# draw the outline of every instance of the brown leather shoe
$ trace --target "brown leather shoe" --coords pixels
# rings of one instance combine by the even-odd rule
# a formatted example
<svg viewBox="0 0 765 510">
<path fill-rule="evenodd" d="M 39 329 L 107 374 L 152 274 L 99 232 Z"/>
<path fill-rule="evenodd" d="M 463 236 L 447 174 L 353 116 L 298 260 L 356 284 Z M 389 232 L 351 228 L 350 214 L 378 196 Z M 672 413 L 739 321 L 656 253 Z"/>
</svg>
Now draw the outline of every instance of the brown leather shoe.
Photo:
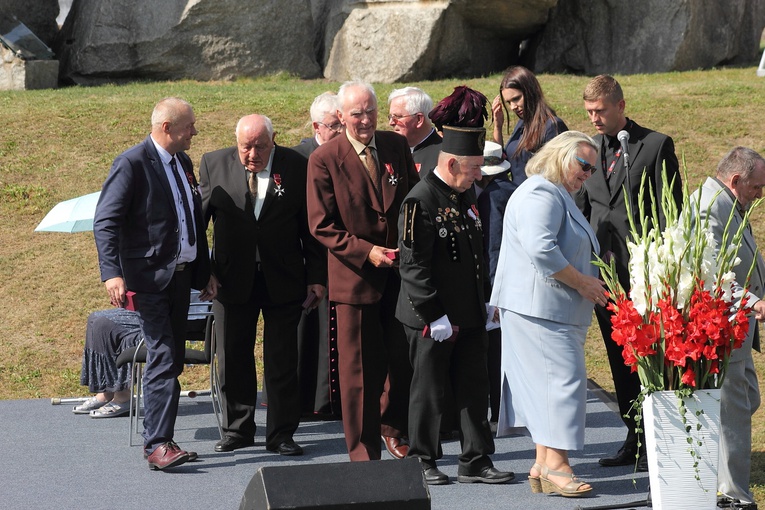
<svg viewBox="0 0 765 510">
<path fill-rule="evenodd" d="M 191 462 L 198 460 L 198 456 L 197 452 L 192 451 L 188 451 L 185 453 L 187 453 L 189 457 L 188 461 Z M 145 448 L 145 446 L 143 450 L 143 455 L 144 459 L 148 459 L 148 454 Z"/>
<path fill-rule="evenodd" d="M 407 456 L 409 449 L 409 444 L 405 438 L 400 438 L 388 436 L 381 436 L 384 442 L 387 450 L 394 458 L 401 459 L 405 458 Z"/>
<path fill-rule="evenodd" d="M 190 457 L 188 452 L 180 449 L 176 443 L 169 441 L 158 446 L 147 458 L 149 468 L 153 470 L 161 470 L 178 466 L 188 461 Z"/>
</svg>

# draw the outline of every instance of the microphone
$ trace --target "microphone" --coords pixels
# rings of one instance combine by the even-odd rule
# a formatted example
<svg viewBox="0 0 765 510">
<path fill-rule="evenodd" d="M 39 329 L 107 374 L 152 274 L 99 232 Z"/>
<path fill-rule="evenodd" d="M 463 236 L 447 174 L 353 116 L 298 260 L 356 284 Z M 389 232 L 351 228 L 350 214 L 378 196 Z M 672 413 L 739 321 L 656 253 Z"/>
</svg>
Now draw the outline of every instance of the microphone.
<svg viewBox="0 0 765 510">
<path fill-rule="evenodd" d="M 622 152 L 624 153 L 625 157 L 628 157 L 628 143 L 630 136 L 626 130 L 622 130 L 618 132 L 617 137 L 621 145 Z"/>
</svg>

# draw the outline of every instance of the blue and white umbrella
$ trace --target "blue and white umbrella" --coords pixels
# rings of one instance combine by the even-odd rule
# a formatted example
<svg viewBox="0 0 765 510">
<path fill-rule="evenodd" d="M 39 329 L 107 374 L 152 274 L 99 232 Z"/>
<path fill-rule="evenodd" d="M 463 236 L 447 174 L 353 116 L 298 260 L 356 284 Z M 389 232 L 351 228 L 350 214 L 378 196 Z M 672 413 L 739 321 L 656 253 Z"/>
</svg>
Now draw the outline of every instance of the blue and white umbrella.
<svg viewBox="0 0 765 510">
<path fill-rule="evenodd" d="M 60 202 L 47 214 L 35 229 L 36 232 L 64 232 L 69 233 L 91 231 L 93 230 L 93 221 L 96 207 L 101 191 Z"/>
</svg>

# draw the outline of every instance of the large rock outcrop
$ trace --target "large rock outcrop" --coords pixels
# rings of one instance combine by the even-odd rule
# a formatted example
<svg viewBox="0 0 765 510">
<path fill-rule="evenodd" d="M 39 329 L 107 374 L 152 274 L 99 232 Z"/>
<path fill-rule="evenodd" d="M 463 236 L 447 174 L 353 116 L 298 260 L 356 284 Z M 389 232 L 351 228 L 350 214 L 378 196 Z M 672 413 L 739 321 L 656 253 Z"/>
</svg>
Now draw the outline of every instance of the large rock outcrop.
<svg viewBox="0 0 765 510">
<path fill-rule="evenodd" d="M 539 0 L 535 2 L 520 0 L 463 0 L 437 1 L 397 0 L 330 0 L 330 11 L 326 19 L 323 59 L 325 77 L 338 81 L 357 78 L 378 82 L 411 81 L 442 78 L 449 76 L 474 76 L 499 71 L 517 60 L 520 43 L 543 26 L 551 9 L 558 0 Z"/>
<path fill-rule="evenodd" d="M 765 3 L 759 0 L 724 0 L 699 2 L 695 0 L 649 0 L 638 2 L 625 2 L 621 0 L 564 0 L 553 10 L 549 21 L 533 46 L 533 68 L 538 72 L 568 72 L 592 75 L 603 73 L 618 74 L 644 73 L 689 70 L 733 63 L 750 63 L 757 58 L 759 43 L 765 21 Z"/>
<path fill-rule="evenodd" d="M 374 82 L 393 82 L 487 75 L 520 61 L 537 72 L 609 73 L 622 74 L 706 68 L 724 64 L 756 62 L 762 29 L 765 24 L 765 3 L 761 0 L 647 0 L 640 2 L 613 0 L 284 0 L 244 4 L 233 0 L 75 0 L 54 48 L 61 63 L 61 77 L 79 83 L 143 79 L 231 79 L 242 76 L 256 76 L 285 71 L 307 79 L 322 75 L 336 82 L 356 78 Z M 21 4 L 21 0 L 0 0 L 6 2 Z"/>
<path fill-rule="evenodd" d="M 249 7 L 236 0 L 137 0 L 129 1 L 75 0 L 55 45 L 60 58 L 62 78 L 78 83 L 93 83 L 126 79 L 177 79 L 188 78 L 206 80 L 265 75 L 283 71 L 307 78 L 319 76 L 320 70 L 313 53 L 313 40 L 306 35 L 313 31 L 309 0 L 281 0 L 277 2 L 258 2 Z"/>
</svg>

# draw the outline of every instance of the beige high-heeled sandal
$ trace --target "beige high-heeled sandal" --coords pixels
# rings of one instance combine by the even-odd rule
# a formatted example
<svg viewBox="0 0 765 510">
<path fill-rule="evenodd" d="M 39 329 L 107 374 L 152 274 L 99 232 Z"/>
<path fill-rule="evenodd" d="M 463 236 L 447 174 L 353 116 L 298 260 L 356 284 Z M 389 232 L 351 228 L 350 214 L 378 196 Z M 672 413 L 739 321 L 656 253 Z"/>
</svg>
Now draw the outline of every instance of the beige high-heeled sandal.
<svg viewBox="0 0 765 510">
<path fill-rule="evenodd" d="M 540 476 L 534 477 L 529 474 L 528 479 L 532 494 L 533 493 L 542 493 L 543 491 L 541 483 Z M 542 466 L 535 462 L 530 470 L 536 470 L 542 473 Z"/>
<path fill-rule="evenodd" d="M 592 492 L 592 486 L 584 487 L 590 484 L 579 481 L 573 473 L 569 473 L 549 470 L 546 466 L 541 470 L 540 480 L 543 492 L 547 494 L 558 494 L 565 497 L 578 497 Z M 569 478 L 571 480 L 564 486 L 560 486 L 548 479 L 550 475 Z"/>
</svg>

